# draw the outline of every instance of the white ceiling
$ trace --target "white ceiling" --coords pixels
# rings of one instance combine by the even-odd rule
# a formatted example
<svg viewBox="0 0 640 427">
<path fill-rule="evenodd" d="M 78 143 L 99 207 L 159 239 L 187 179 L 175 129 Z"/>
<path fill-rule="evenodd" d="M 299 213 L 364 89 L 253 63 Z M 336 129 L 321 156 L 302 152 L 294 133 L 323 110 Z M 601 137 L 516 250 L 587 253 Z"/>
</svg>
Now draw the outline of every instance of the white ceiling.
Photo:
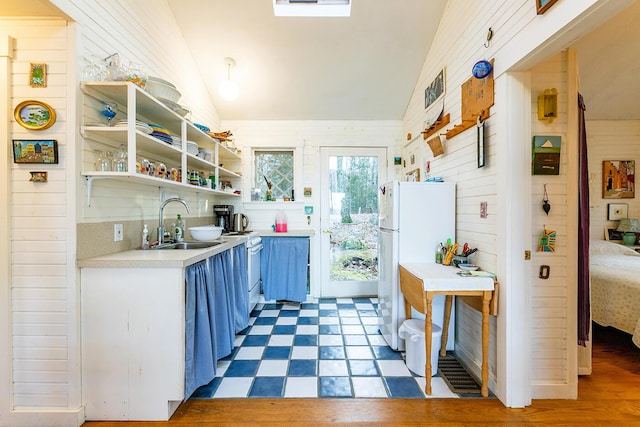
<svg viewBox="0 0 640 427">
<path fill-rule="evenodd" d="M 169 4 L 207 84 L 220 116 L 224 119 L 271 119 L 316 120 L 330 119 L 361 120 L 402 119 L 447 0 L 353 0 L 350 18 L 306 18 L 274 17 L 271 0 L 169 0 Z M 232 102 L 222 100 L 217 92 L 218 83 L 227 76 L 224 57 L 233 57 L 238 65 L 230 71 L 232 79 L 237 81 L 240 89 L 240 98 Z"/>
<path fill-rule="evenodd" d="M 423 64 L 447 0 L 353 0 L 352 18 L 274 18 L 270 0 L 168 0 L 186 40 L 193 53 L 222 119 L 273 119 L 306 120 L 335 119 L 401 119 Z M 640 1 L 636 1 L 632 6 L 574 44 L 578 51 L 581 92 L 585 98 L 587 119 L 640 119 L 639 85 L 637 79 L 640 71 Z M 65 16 L 47 0 L 0 0 L 0 16 Z M 227 76 L 224 60 L 227 56 L 233 57 L 238 65 L 232 71 L 232 79 L 239 81 L 241 97 L 233 102 L 222 101 L 217 92 L 218 83 Z"/>
</svg>

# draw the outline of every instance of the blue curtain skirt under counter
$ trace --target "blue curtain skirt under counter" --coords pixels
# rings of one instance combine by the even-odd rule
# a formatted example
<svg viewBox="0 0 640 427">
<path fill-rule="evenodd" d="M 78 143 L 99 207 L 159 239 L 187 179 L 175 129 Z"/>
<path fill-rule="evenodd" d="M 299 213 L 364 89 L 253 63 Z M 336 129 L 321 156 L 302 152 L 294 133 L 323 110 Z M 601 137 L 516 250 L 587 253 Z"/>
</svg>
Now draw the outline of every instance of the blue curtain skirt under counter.
<svg viewBox="0 0 640 427">
<path fill-rule="evenodd" d="M 216 351 L 214 360 L 218 360 L 230 354 L 234 346 L 235 332 L 235 317 L 234 315 L 235 297 L 233 286 L 233 276 L 230 251 L 226 251 L 209 258 L 209 265 L 215 286 L 213 286 L 214 293 L 215 307 L 211 307 L 212 316 L 215 320 L 213 329 Z"/>
<path fill-rule="evenodd" d="M 302 302 L 306 301 L 307 279 L 307 271 L 309 251 L 309 241 L 307 237 L 262 237 L 263 249 L 261 260 L 261 272 L 263 283 L 263 289 L 265 300 L 284 300 Z"/>
<path fill-rule="evenodd" d="M 247 261 L 247 248 L 245 243 L 235 247 L 233 251 L 233 265 L 235 301 L 235 332 L 239 332 L 247 328 L 249 324 L 249 305 L 248 284 Z"/>
</svg>

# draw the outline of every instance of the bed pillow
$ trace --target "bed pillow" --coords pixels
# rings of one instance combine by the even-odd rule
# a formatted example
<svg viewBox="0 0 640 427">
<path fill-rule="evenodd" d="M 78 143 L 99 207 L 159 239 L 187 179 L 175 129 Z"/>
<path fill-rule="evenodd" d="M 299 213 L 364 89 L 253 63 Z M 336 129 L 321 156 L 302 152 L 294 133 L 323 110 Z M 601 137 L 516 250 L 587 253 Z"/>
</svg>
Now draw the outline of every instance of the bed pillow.
<svg viewBox="0 0 640 427">
<path fill-rule="evenodd" d="M 625 246 L 621 244 L 615 243 L 610 241 L 600 240 L 591 240 L 589 249 L 590 255 L 598 255 L 600 254 L 613 255 L 620 254 L 618 255 L 640 256 L 634 249 Z"/>
</svg>

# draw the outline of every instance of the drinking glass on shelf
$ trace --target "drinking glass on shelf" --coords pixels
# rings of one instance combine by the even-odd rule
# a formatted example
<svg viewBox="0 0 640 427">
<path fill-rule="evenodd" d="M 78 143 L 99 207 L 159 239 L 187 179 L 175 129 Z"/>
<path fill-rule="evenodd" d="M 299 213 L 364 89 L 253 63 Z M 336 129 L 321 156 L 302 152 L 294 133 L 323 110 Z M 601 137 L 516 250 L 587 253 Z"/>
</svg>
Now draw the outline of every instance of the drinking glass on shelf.
<svg viewBox="0 0 640 427">
<path fill-rule="evenodd" d="M 117 112 L 117 105 L 115 102 L 109 101 L 103 101 L 103 108 L 102 113 L 107 119 L 107 125 L 111 127 L 111 120 L 116 116 Z"/>
<path fill-rule="evenodd" d="M 99 152 L 98 158 L 96 162 L 96 170 L 102 172 L 111 171 L 112 169 L 112 158 L 111 153 L 106 151 L 101 151 L 103 152 Z"/>
<path fill-rule="evenodd" d="M 120 172 L 127 172 L 128 167 L 127 162 L 127 158 L 128 154 L 125 146 L 120 146 L 118 151 L 115 155 L 112 161 L 113 167 L 113 171 Z"/>
</svg>

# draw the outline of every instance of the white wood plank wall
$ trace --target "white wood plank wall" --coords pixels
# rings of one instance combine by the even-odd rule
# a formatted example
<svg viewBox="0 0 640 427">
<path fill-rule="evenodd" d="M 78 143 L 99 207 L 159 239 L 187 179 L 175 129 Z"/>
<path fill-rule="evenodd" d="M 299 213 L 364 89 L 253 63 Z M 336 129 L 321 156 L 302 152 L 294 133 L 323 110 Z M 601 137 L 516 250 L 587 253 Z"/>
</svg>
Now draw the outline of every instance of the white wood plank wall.
<svg viewBox="0 0 640 427">
<path fill-rule="evenodd" d="M 68 46 L 66 21 L 42 19 L 38 20 L 0 20 L 2 30 L 16 39 L 16 50 L 12 70 L 12 107 L 27 99 L 36 99 L 51 105 L 57 113 L 57 122 L 50 128 L 39 132 L 27 131 L 12 118 L 11 131 L 13 139 L 56 139 L 59 145 L 59 164 L 42 166 L 11 164 L 11 246 L 12 250 L 11 269 L 12 327 L 13 343 L 13 404 L 15 408 L 34 407 L 68 407 L 70 391 L 68 333 L 69 314 L 73 312 L 74 302 L 68 300 L 68 288 L 67 257 L 69 242 L 67 230 L 67 185 L 65 169 L 69 166 L 66 154 L 70 146 L 65 137 L 68 113 L 67 106 L 67 62 Z M 47 63 L 47 88 L 32 88 L 28 86 L 29 63 Z M 47 170 L 49 182 L 40 184 L 28 182 L 32 170 Z"/>
<path fill-rule="evenodd" d="M 608 203 L 621 203 L 628 204 L 628 212 L 629 218 L 640 218 L 640 197 L 637 193 L 635 198 L 627 199 L 602 199 L 602 161 L 607 160 L 636 160 L 636 172 L 638 172 L 638 162 L 640 158 L 640 120 L 601 121 L 587 121 L 588 156 L 590 183 L 590 233 L 591 239 L 598 240 L 604 239 L 604 227 L 616 228 L 619 221 L 608 221 Z"/>
</svg>

